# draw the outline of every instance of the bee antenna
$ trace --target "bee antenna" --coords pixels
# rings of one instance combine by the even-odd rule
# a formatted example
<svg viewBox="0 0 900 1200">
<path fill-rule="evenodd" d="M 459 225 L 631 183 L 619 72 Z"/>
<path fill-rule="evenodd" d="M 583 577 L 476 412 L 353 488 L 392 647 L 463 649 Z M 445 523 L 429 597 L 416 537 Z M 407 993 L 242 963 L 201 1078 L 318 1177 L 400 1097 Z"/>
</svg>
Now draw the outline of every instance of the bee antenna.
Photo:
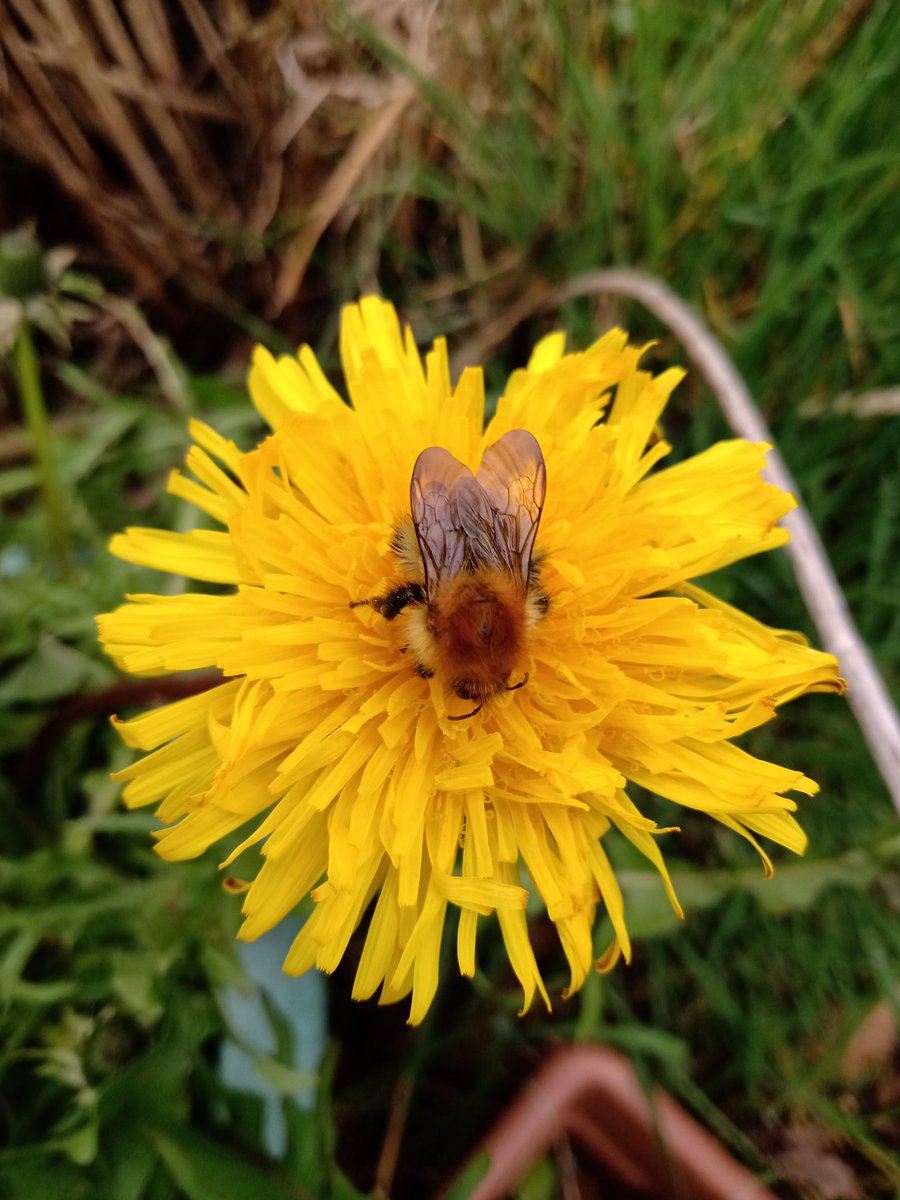
<svg viewBox="0 0 900 1200">
<path fill-rule="evenodd" d="M 517 684 L 506 687 L 505 691 L 512 691 L 521 689 L 529 682 L 529 673 L 526 672 L 523 679 Z"/>
<path fill-rule="evenodd" d="M 483 705 L 479 704 L 478 706 L 468 713 L 455 716 L 448 716 L 448 720 L 455 721 L 460 721 L 469 719 L 473 717 L 482 710 Z"/>
</svg>

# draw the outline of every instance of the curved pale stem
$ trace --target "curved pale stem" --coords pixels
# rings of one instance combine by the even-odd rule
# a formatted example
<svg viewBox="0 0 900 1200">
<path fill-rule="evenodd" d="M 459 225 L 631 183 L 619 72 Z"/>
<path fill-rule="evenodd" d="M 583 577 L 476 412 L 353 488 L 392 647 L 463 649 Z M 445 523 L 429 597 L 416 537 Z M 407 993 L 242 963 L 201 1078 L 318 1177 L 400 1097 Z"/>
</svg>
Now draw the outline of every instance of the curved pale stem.
<svg viewBox="0 0 900 1200">
<path fill-rule="evenodd" d="M 900 718 L 864 640 L 860 635 L 812 520 L 801 502 L 798 487 L 777 448 L 769 452 L 767 478 L 797 499 L 798 507 L 782 519 L 792 536 L 787 548 L 801 592 L 824 645 L 837 659 L 848 684 L 847 698 L 894 803 L 900 814 Z M 540 310 L 556 308 L 568 300 L 597 295 L 616 295 L 638 300 L 656 316 L 680 339 L 688 354 L 709 383 L 730 426 L 738 436 L 775 445 L 773 436 L 728 354 L 693 310 L 659 279 L 633 269 L 596 270 L 574 277 L 561 286 L 525 296 L 497 321 L 484 327 L 465 347 L 453 367 L 481 360 L 489 349 L 504 339 L 518 323 Z"/>
</svg>

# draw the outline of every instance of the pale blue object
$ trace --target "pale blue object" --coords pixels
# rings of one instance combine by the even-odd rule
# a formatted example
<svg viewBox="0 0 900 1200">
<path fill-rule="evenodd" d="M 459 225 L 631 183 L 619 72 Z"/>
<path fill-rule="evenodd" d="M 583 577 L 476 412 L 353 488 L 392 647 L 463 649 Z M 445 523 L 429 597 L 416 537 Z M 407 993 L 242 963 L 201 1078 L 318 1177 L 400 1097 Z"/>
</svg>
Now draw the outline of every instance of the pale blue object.
<svg viewBox="0 0 900 1200">
<path fill-rule="evenodd" d="M 0 552 L 0 577 L 10 578 L 20 575 L 26 571 L 31 564 L 31 556 L 26 547 L 14 544 L 6 547 Z"/>
<path fill-rule="evenodd" d="M 326 990 L 323 977 L 318 971 L 311 971 L 298 978 L 285 975 L 281 966 L 300 926 L 294 921 L 286 919 L 270 932 L 251 943 L 239 943 L 239 954 L 245 973 L 255 986 L 249 993 L 228 987 L 220 997 L 228 1025 L 241 1038 L 242 1046 L 229 1039 L 223 1045 L 220 1060 L 220 1074 L 226 1084 L 238 1091 L 259 1095 L 264 1101 L 263 1140 L 265 1148 L 272 1157 L 281 1158 L 286 1150 L 287 1136 L 282 1104 L 286 1092 L 276 1088 L 259 1073 L 254 1059 L 275 1057 L 276 1038 L 267 1014 L 265 1000 L 282 1015 L 292 1034 L 292 1058 L 284 1066 L 311 1076 L 318 1070 L 327 1038 Z M 311 1082 L 288 1095 L 300 1108 L 312 1108 L 315 1101 L 315 1085 Z"/>
</svg>

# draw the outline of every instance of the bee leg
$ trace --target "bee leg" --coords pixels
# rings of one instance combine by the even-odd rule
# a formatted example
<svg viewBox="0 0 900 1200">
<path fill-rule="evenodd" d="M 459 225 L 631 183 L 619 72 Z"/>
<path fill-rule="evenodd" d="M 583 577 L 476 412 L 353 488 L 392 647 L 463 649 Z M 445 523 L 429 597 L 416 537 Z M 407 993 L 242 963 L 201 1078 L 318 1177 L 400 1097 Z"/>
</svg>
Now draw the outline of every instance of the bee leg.
<svg viewBox="0 0 900 1200">
<path fill-rule="evenodd" d="M 484 705 L 480 704 L 478 706 L 468 713 L 455 716 L 448 715 L 448 720 L 455 721 L 460 721 L 470 719 L 479 713 Z"/>
<path fill-rule="evenodd" d="M 514 685 L 508 686 L 504 689 L 507 691 L 513 691 L 521 689 L 528 683 L 530 673 L 526 672 L 523 679 L 518 683 Z"/>
<path fill-rule="evenodd" d="M 423 585 L 416 583 L 399 585 L 382 597 L 374 597 L 358 601 L 350 602 L 349 607 L 370 606 L 388 621 L 394 620 L 408 605 L 424 603 L 425 595 Z"/>
</svg>

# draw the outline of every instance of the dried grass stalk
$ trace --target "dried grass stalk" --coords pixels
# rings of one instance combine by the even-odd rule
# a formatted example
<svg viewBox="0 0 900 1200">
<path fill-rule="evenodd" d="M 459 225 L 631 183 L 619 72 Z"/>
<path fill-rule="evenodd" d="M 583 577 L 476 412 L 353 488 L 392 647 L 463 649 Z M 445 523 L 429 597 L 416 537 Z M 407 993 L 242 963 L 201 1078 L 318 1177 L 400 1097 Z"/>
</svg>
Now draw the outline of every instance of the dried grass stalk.
<svg viewBox="0 0 900 1200">
<path fill-rule="evenodd" d="M 233 268 L 263 258 L 263 238 L 279 243 L 265 247 L 274 261 L 280 308 L 294 297 L 316 239 L 341 206 L 414 95 L 411 86 L 354 42 L 350 22 L 331 28 L 323 5 L 309 0 L 107 0 L 0 0 L 0 99 L 5 111 L 0 140 L 50 173 L 94 227 L 103 249 L 131 273 L 140 294 L 156 297 L 173 276 L 206 300 L 226 293 Z M 357 0 L 348 9 L 409 58 L 423 63 L 422 41 L 433 7 L 419 0 Z M 267 268 L 258 274 L 259 295 L 252 295 L 252 273 L 242 272 L 242 303 L 261 308 L 272 278 Z"/>
</svg>

